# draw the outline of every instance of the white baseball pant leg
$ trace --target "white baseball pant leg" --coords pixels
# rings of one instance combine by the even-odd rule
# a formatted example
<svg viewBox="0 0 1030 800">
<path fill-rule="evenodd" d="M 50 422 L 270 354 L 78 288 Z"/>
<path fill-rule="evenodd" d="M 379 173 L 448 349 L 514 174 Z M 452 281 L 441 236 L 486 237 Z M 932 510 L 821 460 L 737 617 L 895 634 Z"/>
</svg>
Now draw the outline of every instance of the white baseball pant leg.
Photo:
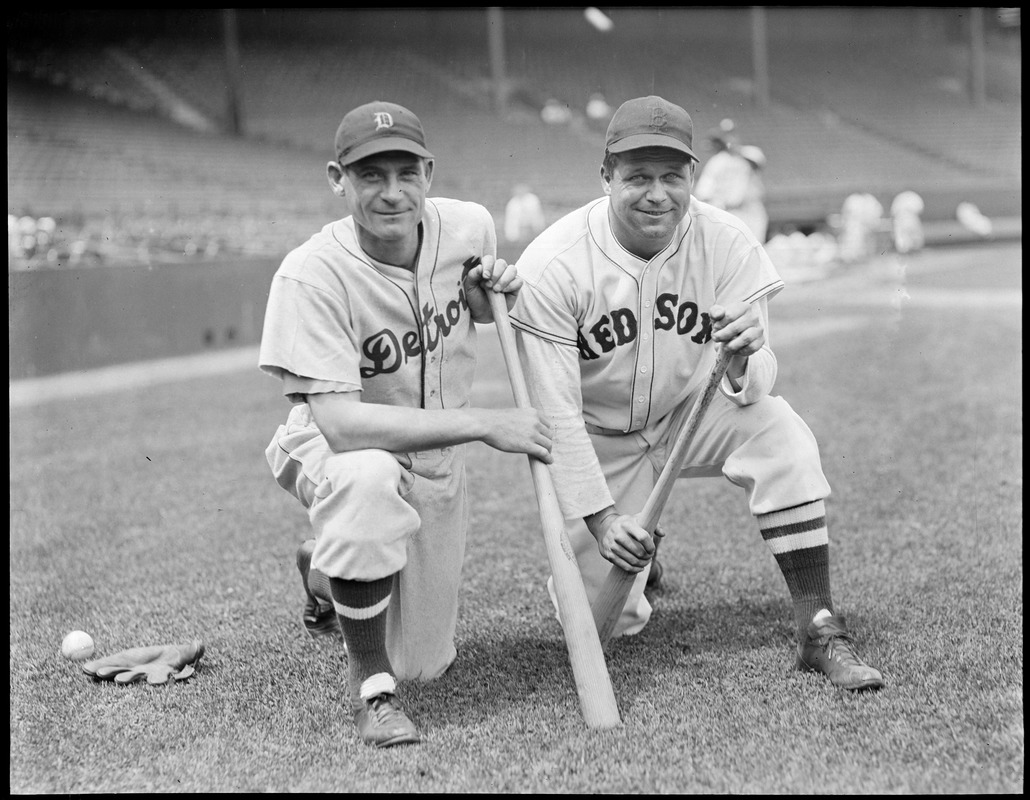
<svg viewBox="0 0 1030 800">
<path fill-rule="evenodd" d="M 826 498 L 831 492 L 822 470 L 817 443 L 809 427 L 781 397 L 769 396 L 749 406 L 737 406 L 717 392 L 705 414 L 685 458 L 679 478 L 724 477 L 744 489 L 751 513 L 757 516 Z M 673 445 L 680 425 L 690 412 L 696 399 L 693 395 L 677 410 L 639 432 L 616 435 L 590 435 L 617 508 L 622 513 L 636 514 L 642 511 Z M 581 520 L 568 522 L 568 532 L 591 604 L 598 595 L 612 565 L 599 554 L 597 543 Z M 643 593 L 650 567 L 638 574 L 613 635 L 631 635 L 644 629 L 653 610 Z M 553 581 L 547 583 L 554 602 Z"/>
<path fill-rule="evenodd" d="M 280 426 L 265 453 L 278 484 L 299 500 L 307 510 L 316 541 L 311 565 L 331 578 L 368 581 L 395 575 L 387 618 L 387 650 L 398 679 L 432 679 L 443 673 L 455 659 L 454 635 L 456 627 L 461 568 L 464 555 L 468 516 L 463 446 L 399 455 L 376 449 L 334 453 L 315 425 L 306 404 L 295 405 L 285 426 Z"/>
</svg>

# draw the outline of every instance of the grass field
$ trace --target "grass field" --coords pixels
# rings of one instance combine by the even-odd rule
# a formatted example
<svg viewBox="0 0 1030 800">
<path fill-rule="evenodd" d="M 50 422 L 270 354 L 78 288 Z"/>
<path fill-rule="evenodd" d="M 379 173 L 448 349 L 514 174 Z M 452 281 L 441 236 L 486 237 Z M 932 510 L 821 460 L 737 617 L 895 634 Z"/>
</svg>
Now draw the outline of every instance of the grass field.
<svg viewBox="0 0 1030 800">
<path fill-rule="evenodd" d="M 889 685 L 875 695 L 838 693 L 820 677 L 793 672 L 792 617 L 785 585 L 738 491 L 722 480 L 679 484 L 665 513 L 665 588 L 644 633 L 612 644 L 608 662 L 624 725 L 613 731 L 589 731 L 582 723 L 564 642 L 543 588 L 547 567 L 526 459 L 472 445 L 469 477 L 475 503 L 462 594 L 458 662 L 439 682 L 404 685 L 404 698 L 426 736 L 423 745 L 375 752 L 359 744 L 341 707 L 345 661 L 337 648 L 307 640 L 300 625 L 301 590 L 293 559 L 307 519 L 269 476 L 262 449 L 287 409 L 274 381 L 250 370 L 10 409 L 10 791 L 15 794 L 129 792 L 346 792 L 874 794 L 1023 793 L 1022 424 L 1021 244 L 929 250 L 901 264 L 891 257 L 849 274 L 788 288 L 774 303 L 773 343 L 781 361 L 777 389 L 815 430 L 834 493 L 828 503 L 834 597 L 869 660 L 881 668 Z M 94 635 L 100 656 L 133 646 L 204 639 L 208 653 L 192 681 L 165 687 L 96 685 L 58 653 L 63 634 L 78 627 Z M 484 329 L 479 402 L 499 405 L 511 401 L 492 329 Z"/>
</svg>

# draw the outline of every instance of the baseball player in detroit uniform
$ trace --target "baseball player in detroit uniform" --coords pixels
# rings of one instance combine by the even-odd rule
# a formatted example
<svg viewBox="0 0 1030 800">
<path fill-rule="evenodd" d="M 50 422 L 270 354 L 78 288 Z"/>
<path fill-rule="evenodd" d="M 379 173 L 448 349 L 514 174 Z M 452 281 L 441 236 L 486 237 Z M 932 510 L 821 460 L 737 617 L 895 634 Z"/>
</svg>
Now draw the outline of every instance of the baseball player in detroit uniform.
<svg viewBox="0 0 1030 800">
<path fill-rule="evenodd" d="M 497 259 L 493 216 L 480 204 L 427 197 L 434 166 L 421 123 L 411 111 L 396 104 L 373 101 L 345 115 L 335 137 L 335 159 L 326 167 L 331 191 L 350 203 L 351 215 L 331 223 L 286 256 L 271 283 L 260 350 L 260 368 L 281 380 L 284 394 L 294 404 L 285 425 L 280 426 L 265 452 L 276 481 L 306 508 L 315 537 L 301 545 L 297 558 L 306 594 L 303 621 L 312 636 L 342 637 L 348 653 L 349 695 L 360 737 L 377 747 L 419 741 L 419 734 L 397 697 L 397 680 L 438 678 L 455 660 L 454 637 L 469 510 L 466 490 L 465 443 L 478 440 L 500 450 L 527 454 L 550 463 L 551 429 L 533 409 L 480 409 L 469 407 L 476 351 L 474 322 L 493 322 L 486 291 L 505 292 L 511 306 L 521 285 L 514 266 Z"/>
<path fill-rule="evenodd" d="M 690 196 L 697 159 L 692 148 L 692 121 L 684 109 L 654 95 L 628 101 L 619 108 L 610 122 L 601 174 L 605 196 L 559 219 L 531 243 L 517 263 L 525 284 L 511 313 L 534 405 L 549 417 L 555 431 L 551 472 L 588 593 L 593 602 L 613 563 L 638 575 L 614 632 L 629 635 L 644 628 L 653 610 L 643 590 L 655 564 L 656 543 L 635 517 L 642 510 L 672 445 L 722 347 L 732 354 L 726 374 L 689 448 L 681 477 L 723 476 L 742 488 L 759 530 L 784 575 L 794 605 L 799 634 L 797 667 L 824 672 L 835 685 L 851 689 L 880 688 L 881 674 L 861 660 L 842 619 L 833 614 L 828 565 L 828 537 L 824 501 L 830 493 L 813 433 L 784 400 L 771 394 L 778 366 L 769 342 L 768 303 L 784 286 L 760 243 L 740 219 Z"/>
</svg>

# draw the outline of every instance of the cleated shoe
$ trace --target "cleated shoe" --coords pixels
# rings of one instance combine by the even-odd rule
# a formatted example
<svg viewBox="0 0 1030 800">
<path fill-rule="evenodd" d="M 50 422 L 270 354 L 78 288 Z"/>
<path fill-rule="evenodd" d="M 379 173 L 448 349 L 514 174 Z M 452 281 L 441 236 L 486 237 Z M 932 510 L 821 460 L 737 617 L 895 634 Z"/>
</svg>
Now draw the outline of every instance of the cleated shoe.
<svg viewBox="0 0 1030 800">
<path fill-rule="evenodd" d="M 324 605 L 315 598 L 310 597 L 306 600 L 302 616 L 302 621 L 309 635 L 315 639 L 331 638 L 342 641 L 343 637 L 338 618 L 332 605 Z"/>
<path fill-rule="evenodd" d="M 807 630 L 805 640 L 799 645 L 796 666 L 799 670 L 816 671 L 824 673 L 834 686 L 850 690 L 878 689 L 884 686 L 884 680 L 880 672 L 863 661 L 855 651 L 853 637 L 847 630 L 843 619 L 831 615 L 811 622 Z"/>
<path fill-rule="evenodd" d="M 395 693 L 396 683 L 393 677 L 387 673 L 380 673 L 366 680 L 361 687 L 362 706 L 354 716 L 359 735 L 365 743 L 381 748 L 404 744 L 420 744 L 421 738 L 415 726 L 404 711 Z"/>
<path fill-rule="evenodd" d="M 331 638 L 343 641 L 343 637 L 338 618 L 332 603 L 326 603 L 313 595 L 308 585 L 308 579 L 312 554 L 314 546 L 314 540 L 307 540 L 299 546 L 297 553 L 297 565 L 302 577 L 306 598 L 302 616 L 302 620 L 306 630 L 311 637 L 316 639 Z"/>
</svg>

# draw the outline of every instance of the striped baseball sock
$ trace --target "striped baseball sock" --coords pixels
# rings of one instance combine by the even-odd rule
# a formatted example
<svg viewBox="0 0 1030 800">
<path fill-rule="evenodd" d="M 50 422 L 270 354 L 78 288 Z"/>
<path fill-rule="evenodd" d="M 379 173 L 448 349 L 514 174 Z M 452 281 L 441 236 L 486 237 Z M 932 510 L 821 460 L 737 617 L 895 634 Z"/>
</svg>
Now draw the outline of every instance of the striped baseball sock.
<svg viewBox="0 0 1030 800">
<path fill-rule="evenodd" d="M 386 628 L 387 610 L 391 596 L 393 576 L 376 580 L 362 581 L 330 578 L 333 603 L 341 625 L 348 654 L 348 680 L 352 701 L 358 701 L 361 684 L 371 676 L 381 673 L 394 674 L 386 649 Z"/>
<path fill-rule="evenodd" d="M 815 614 L 821 610 L 833 611 L 829 578 L 828 535 L 823 501 L 819 500 L 784 510 L 757 516 L 762 537 L 772 552 L 785 579 L 792 599 L 799 636 L 803 636 Z"/>
</svg>

